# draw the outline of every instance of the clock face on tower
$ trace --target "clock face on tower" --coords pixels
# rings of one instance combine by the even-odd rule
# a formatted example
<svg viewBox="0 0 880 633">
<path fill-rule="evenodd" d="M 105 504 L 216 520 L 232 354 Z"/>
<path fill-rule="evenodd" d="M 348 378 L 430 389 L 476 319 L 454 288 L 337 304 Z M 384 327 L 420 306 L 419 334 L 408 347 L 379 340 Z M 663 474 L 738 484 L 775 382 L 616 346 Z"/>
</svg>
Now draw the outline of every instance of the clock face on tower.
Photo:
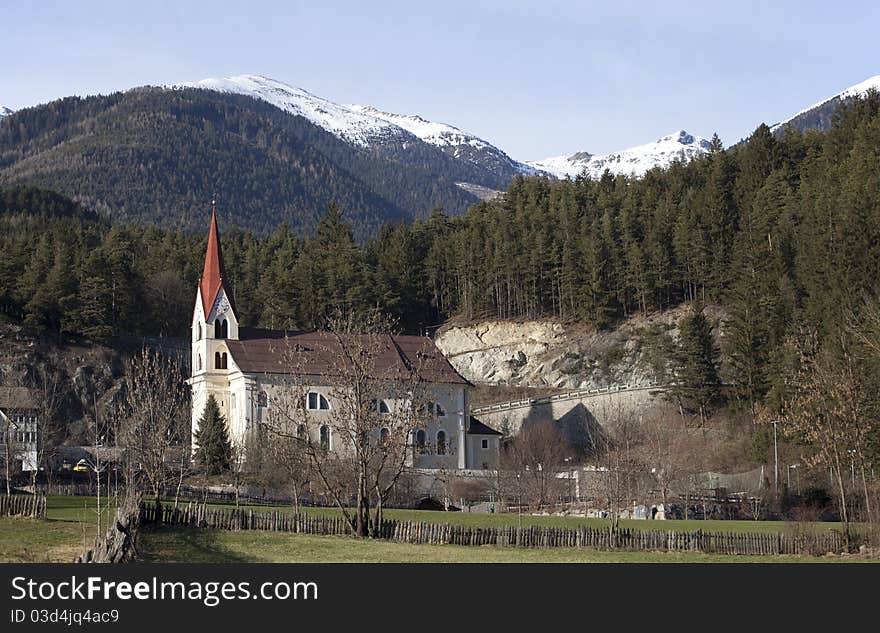
<svg viewBox="0 0 880 633">
<path fill-rule="evenodd" d="M 226 313 L 230 309 L 230 305 L 225 293 L 218 294 L 213 310 L 216 316 L 219 316 Z"/>
</svg>

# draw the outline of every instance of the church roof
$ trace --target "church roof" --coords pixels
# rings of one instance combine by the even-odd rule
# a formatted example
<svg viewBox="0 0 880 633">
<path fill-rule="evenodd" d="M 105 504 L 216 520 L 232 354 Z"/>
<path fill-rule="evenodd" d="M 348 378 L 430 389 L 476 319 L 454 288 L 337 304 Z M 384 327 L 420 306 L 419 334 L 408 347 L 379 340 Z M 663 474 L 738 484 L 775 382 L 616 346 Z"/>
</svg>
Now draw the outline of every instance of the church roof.
<svg viewBox="0 0 880 633">
<path fill-rule="evenodd" d="M 240 332 L 241 340 L 225 340 L 236 365 L 245 373 L 292 373 L 312 375 L 334 375 L 343 370 L 342 347 L 334 334 L 322 331 L 296 332 L 286 333 L 277 331 L 243 328 Z M 415 368 L 424 380 L 431 382 L 470 385 L 468 381 L 459 374 L 429 338 L 418 336 L 390 335 L 364 335 L 358 337 L 374 356 L 373 368 L 376 378 L 399 379 L 409 375 L 410 368 Z"/>
<path fill-rule="evenodd" d="M 223 263 L 219 232 L 216 217 L 216 210 L 212 206 L 212 215 L 208 238 L 204 267 L 200 283 L 203 312 L 207 319 L 225 279 L 225 269 Z M 231 293 L 228 288 L 225 288 L 226 294 L 234 310 L 235 308 Z"/>
</svg>

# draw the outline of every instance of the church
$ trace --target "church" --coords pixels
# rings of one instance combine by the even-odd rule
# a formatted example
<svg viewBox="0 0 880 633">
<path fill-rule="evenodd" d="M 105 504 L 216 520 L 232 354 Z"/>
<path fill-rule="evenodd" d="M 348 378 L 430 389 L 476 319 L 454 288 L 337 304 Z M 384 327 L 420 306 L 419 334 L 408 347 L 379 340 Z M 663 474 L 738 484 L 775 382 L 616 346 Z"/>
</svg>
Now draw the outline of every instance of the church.
<svg viewBox="0 0 880 633">
<path fill-rule="evenodd" d="M 274 400 L 290 381 L 295 371 L 282 351 L 292 345 L 311 352 L 309 376 L 297 375 L 297 384 L 307 384 L 306 402 L 308 415 L 314 415 L 316 423 L 309 425 L 317 436 L 310 439 L 333 451 L 342 449 L 329 426 L 320 424 L 320 419 L 334 406 L 332 389 L 321 374 L 321 368 L 332 366 L 333 352 L 328 333 L 317 331 L 293 333 L 242 326 L 230 286 L 226 282 L 216 212 L 213 208 L 202 276 L 198 286 L 191 326 L 191 344 L 192 430 L 196 431 L 209 396 L 213 394 L 228 425 L 229 434 L 233 444 L 242 446 L 249 433 L 266 423 Z M 389 335 L 387 349 L 377 363 L 393 371 L 396 365 L 412 367 L 418 358 L 419 373 L 426 382 L 433 406 L 431 418 L 424 428 L 414 429 L 408 443 L 412 446 L 411 467 L 419 470 L 488 471 L 498 469 L 501 434 L 470 415 L 471 384 L 459 374 L 429 338 L 420 336 Z M 394 402 L 377 401 L 377 406 L 394 406 Z"/>
</svg>

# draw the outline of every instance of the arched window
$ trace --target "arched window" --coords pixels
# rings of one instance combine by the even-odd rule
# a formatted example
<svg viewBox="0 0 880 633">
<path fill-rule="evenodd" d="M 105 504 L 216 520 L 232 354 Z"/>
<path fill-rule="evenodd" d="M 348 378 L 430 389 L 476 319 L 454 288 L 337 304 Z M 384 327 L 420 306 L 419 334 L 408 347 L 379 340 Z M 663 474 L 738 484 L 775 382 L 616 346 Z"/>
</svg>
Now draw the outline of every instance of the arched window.
<svg viewBox="0 0 880 633">
<path fill-rule="evenodd" d="M 197 371 L 201 371 L 202 369 L 202 359 L 201 354 L 197 354 Z"/>
<path fill-rule="evenodd" d="M 427 402 L 427 409 L 428 413 L 432 415 L 436 415 L 441 417 L 445 417 L 446 413 L 440 404 L 432 401 Z"/>
<path fill-rule="evenodd" d="M 447 449 L 446 434 L 443 430 L 437 432 L 437 455 L 447 455 Z"/>
<path fill-rule="evenodd" d="M 197 341 L 201 340 L 202 336 L 202 333 L 201 324 L 199 321 L 196 326 L 197 329 L 196 334 L 196 339 Z"/>
<path fill-rule="evenodd" d="M 388 442 L 390 433 L 388 428 L 384 427 L 380 429 L 379 439 L 381 444 L 383 445 Z"/>
<path fill-rule="evenodd" d="M 329 401 L 322 394 L 315 392 L 309 392 L 307 395 L 307 410 L 329 410 L 330 408 Z"/>
<path fill-rule="evenodd" d="M 416 443 L 416 448 L 419 454 L 426 454 L 427 451 L 426 446 L 426 434 L 424 430 L 420 429 L 416 432 L 415 445 Z"/>
<path fill-rule="evenodd" d="M 227 353 L 223 351 L 220 356 L 221 367 L 220 368 L 224 369 L 228 369 L 227 362 Z"/>
<path fill-rule="evenodd" d="M 216 369 L 220 369 L 222 368 L 221 361 L 222 363 L 220 352 L 215 352 L 214 367 Z"/>
<path fill-rule="evenodd" d="M 307 432 L 306 427 L 303 423 L 297 426 L 297 431 L 296 435 L 299 440 L 305 441 L 307 438 Z"/>
<path fill-rule="evenodd" d="M 331 450 L 331 432 L 330 428 L 326 425 L 322 425 L 320 428 L 320 446 L 322 450 Z"/>
<path fill-rule="evenodd" d="M 391 412 L 387 403 L 387 402 L 381 399 L 376 399 L 376 408 L 378 413 L 383 415 Z"/>
<path fill-rule="evenodd" d="M 216 319 L 215 322 L 215 338 L 219 339 L 223 339 L 227 338 L 228 334 L 228 323 L 226 319 Z"/>
</svg>

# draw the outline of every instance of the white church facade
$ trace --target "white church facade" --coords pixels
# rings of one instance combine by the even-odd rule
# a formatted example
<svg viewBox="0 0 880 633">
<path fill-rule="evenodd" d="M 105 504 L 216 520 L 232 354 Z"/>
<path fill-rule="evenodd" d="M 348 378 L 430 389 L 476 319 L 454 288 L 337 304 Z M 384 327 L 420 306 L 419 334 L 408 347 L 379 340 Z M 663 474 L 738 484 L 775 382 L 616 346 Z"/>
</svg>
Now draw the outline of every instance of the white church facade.
<svg viewBox="0 0 880 633">
<path fill-rule="evenodd" d="M 227 423 L 233 444 L 242 445 L 249 433 L 265 424 L 274 401 L 282 398 L 295 371 L 282 351 L 293 346 L 299 349 L 319 350 L 319 354 L 332 354 L 327 333 L 318 331 L 292 333 L 241 326 L 233 296 L 226 284 L 216 213 L 212 214 L 203 273 L 198 288 L 191 326 L 192 372 L 189 382 L 192 388 L 192 428 L 195 433 L 209 396 L 213 395 Z M 470 397 L 473 386 L 456 371 L 429 337 L 393 335 L 389 337 L 388 351 L 381 360 L 392 369 L 394 364 L 412 365 L 417 357 L 433 406 L 433 414 L 429 422 L 412 432 L 412 468 L 429 470 L 494 470 L 498 468 L 501 435 L 470 415 Z M 306 408 L 315 423 L 309 425 L 312 440 L 332 450 L 342 449 L 329 426 L 320 422 L 334 406 L 331 383 L 318 369 L 306 376 L 296 375 L 296 385 L 305 387 Z M 376 405 L 393 407 L 399 403 L 390 397 Z"/>
</svg>

